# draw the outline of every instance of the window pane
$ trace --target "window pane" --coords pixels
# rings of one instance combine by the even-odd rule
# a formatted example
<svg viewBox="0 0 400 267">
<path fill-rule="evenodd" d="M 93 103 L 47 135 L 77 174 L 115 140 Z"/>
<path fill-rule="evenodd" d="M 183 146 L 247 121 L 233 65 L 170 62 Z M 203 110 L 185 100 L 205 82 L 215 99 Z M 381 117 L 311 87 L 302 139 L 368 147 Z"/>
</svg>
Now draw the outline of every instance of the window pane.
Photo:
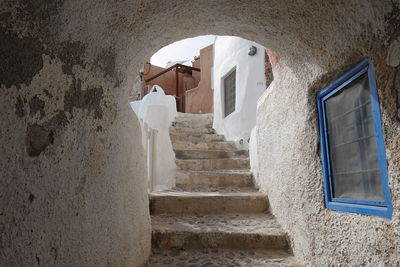
<svg viewBox="0 0 400 267">
<path fill-rule="evenodd" d="M 325 101 L 327 125 L 328 127 L 328 139 L 331 163 L 331 174 L 333 186 L 333 198 L 345 198 L 357 200 L 384 201 L 378 163 L 376 143 L 372 115 L 372 110 L 368 77 L 366 73 L 355 80 Z"/>
<path fill-rule="evenodd" d="M 236 69 L 229 74 L 229 75 L 225 77 L 224 82 L 224 99 L 225 113 L 225 117 L 232 113 L 235 109 L 236 88 Z"/>
</svg>

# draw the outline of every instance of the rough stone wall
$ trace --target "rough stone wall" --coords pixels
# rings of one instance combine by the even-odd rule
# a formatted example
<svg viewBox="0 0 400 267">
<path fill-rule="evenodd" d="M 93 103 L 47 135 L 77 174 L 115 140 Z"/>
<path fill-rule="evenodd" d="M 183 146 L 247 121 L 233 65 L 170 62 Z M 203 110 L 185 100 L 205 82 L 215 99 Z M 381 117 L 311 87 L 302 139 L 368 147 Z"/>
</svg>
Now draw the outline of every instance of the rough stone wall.
<svg viewBox="0 0 400 267">
<path fill-rule="evenodd" d="M 266 5 L 264 1 L 186 1 L 130 0 L 112 1 L 72 0 L 40 1 L 2 0 L 0 4 L 0 87 L 1 93 L 0 162 L 1 166 L 0 185 L 0 262 L 15 266 L 138 266 L 146 260 L 149 250 L 149 223 L 143 152 L 140 144 L 139 125 L 128 106 L 128 92 L 143 62 L 161 47 L 178 40 L 203 34 L 234 35 L 253 40 L 274 51 L 282 59 L 274 70 L 274 80 L 258 104 L 258 138 L 261 188 L 268 192 L 273 213 L 290 234 L 294 252 L 300 261 L 310 266 L 396 266 L 400 257 L 400 184 L 400 131 L 398 111 L 399 80 L 398 67 L 389 67 L 386 62 L 389 49 L 397 51 L 393 44 L 399 37 L 399 0 L 295 1 L 273 0 Z M 316 121 L 315 93 L 363 56 L 371 56 L 377 72 L 393 206 L 393 220 L 355 214 L 344 214 L 327 210 L 323 206 L 322 180 Z"/>
<path fill-rule="evenodd" d="M 327 85 L 327 79 L 324 83 L 310 84 L 303 80 L 306 73 L 299 72 L 300 77 L 290 69 L 282 65 L 277 66 L 274 70 L 274 80 L 265 96 L 259 103 L 257 129 L 259 165 L 259 176 L 258 181 L 262 189 L 268 192 L 269 198 L 273 212 L 284 226 L 288 230 L 295 255 L 309 266 L 396 266 L 398 262 L 399 233 L 398 210 L 399 203 L 398 178 L 398 159 L 392 161 L 399 156 L 394 151 L 395 145 L 390 142 L 386 142 L 386 151 L 388 156 L 391 187 L 394 211 L 392 220 L 388 220 L 377 217 L 346 213 L 341 213 L 325 209 L 323 197 L 321 159 L 315 105 L 315 90 L 323 88 L 323 84 Z M 310 70 L 310 80 L 318 80 L 324 72 L 314 73 Z M 397 127 L 392 119 L 388 118 L 383 114 L 384 123 L 391 121 L 393 131 Z M 381 88 L 385 88 L 384 82 L 380 78 Z M 387 141 L 394 137 L 385 136 Z M 305 88 L 313 88 L 310 92 Z M 333 79 L 335 75 L 328 75 Z"/>
<path fill-rule="evenodd" d="M 400 125 L 396 110 L 396 93 L 400 88 L 395 84 L 397 69 L 386 64 L 391 40 L 400 33 L 393 34 L 389 29 L 400 26 L 399 22 L 392 24 L 391 18 L 400 16 L 395 4 L 390 12 L 386 14 L 377 10 L 373 12 L 375 20 L 368 23 L 370 28 L 361 28 L 359 33 L 352 32 L 356 38 L 342 43 L 344 49 L 337 58 L 328 56 L 323 64 L 310 64 L 313 60 L 294 63 L 284 57 L 274 68 L 274 80 L 258 104 L 257 131 L 260 171 L 258 181 L 262 189 L 268 193 L 272 211 L 289 232 L 294 253 L 303 262 L 310 266 L 398 266 L 400 257 L 400 223 L 399 219 L 400 195 L 399 187 L 400 163 L 399 145 L 400 135 Z M 327 210 L 324 206 L 321 159 L 315 97 L 316 93 L 340 75 L 349 67 L 365 56 L 371 57 L 376 71 L 382 115 L 386 153 L 388 161 L 389 182 L 392 193 L 393 217 L 389 220 L 378 217 L 347 213 L 343 213 Z M 328 55 L 335 52 L 328 50 Z"/>
<path fill-rule="evenodd" d="M 61 33 L 64 22 L 59 17 L 66 5 L 63 1 L 2 1 L 0 10 L 0 89 L 1 93 L 0 104 L 1 119 L 0 136 L 0 266 L 138 266 L 144 263 L 149 253 L 150 237 L 146 176 L 142 147 L 140 143 L 140 132 L 137 121 L 129 107 L 126 83 L 116 65 L 116 53 L 112 45 L 94 51 L 89 40 L 62 38 Z"/>
</svg>

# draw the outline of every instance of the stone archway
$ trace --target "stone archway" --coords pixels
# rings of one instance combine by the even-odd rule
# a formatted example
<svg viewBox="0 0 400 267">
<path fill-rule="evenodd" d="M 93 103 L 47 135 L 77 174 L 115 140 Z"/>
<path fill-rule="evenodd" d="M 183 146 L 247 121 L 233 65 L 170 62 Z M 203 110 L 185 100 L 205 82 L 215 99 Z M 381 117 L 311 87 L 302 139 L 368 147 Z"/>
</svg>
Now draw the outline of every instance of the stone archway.
<svg viewBox="0 0 400 267">
<path fill-rule="evenodd" d="M 177 40 L 204 34 L 236 35 L 253 40 L 269 48 L 281 57 L 281 61 L 274 71 L 274 81 L 258 106 L 258 142 L 264 162 L 260 167 L 260 186 L 268 191 L 273 212 L 291 235 L 295 255 L 302 261 L 311 265 L 372 263 L 396 262 L 395 248 L 399 248 L 399 226 L 397 221 L 384 222 L 376 218 L 334 214 L 323 209 L 314 98 L 314 93 L 352 63 L 365 56 L 371 57 L 377 70 L 385 132 L 386 149 L 391 156 L 389 160 L 394 208 L 399 206 L 398 167 L 399 125 L 393 89 L 395 69 L 386 64 L 387 51 L 398 37 L 399 5 L 388 1 L 369 2 L 350 1 L 338 3 L 318 1 L 299 2 L 283 1 L 163 1 L 65 1 L 46 4 L 39 1 L 7 1 L 1 4 L 1 69 L 0 73 L 2 128 L 1 141 L 2 191 L 1 198 L 3 245 L 1 260 L 12 265 L 93 265 L 138 266 L 146 260 L 149 252 L 150 232 L 143 158 L 138 124 L 128 106 L 128 92 L 143 61 L 162 46 Z M 35 153 L 30 155 L 26 152 L 33 146 Z"/>
</svg>

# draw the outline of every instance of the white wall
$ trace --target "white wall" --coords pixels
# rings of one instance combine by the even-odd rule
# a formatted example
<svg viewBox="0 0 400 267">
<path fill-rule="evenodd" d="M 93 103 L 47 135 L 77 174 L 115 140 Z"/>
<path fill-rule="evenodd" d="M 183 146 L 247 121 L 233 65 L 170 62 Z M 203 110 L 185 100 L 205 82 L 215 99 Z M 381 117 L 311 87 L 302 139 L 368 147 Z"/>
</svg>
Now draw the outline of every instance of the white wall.
<svg viewBox="0 0 400 267">
<path fill-rule="evenodd" d="M 256 184 L 257 188 L 259 185 L 259 166 L 258 159 L 257 140 L 257 126 L 254 126 L 251 132 L 250 140 L 249 145 L 249 153 L 250 167 L 253 174 L 254 180 Z"/>
<path fill-rule="evenodd" d="M 175 186 L 175 173 L 176 167 L 175 160 L 175 156 L 169 134 L 169 129 L 177 114 L 175 98 L 172 96 L 166 95 L 161 87 L 154 85 L 151 90 L 142 100 L 130 102 L 133 110 L 140 119 L 142 132 L 142 144 L 147 154 L 147 161 L 149 185 L 149 191 L 156 191 L 168 189 Z"/>
<path fill-rule="evenodd" d="M 256 116 L 257 100 L 265 90 L 264 57 L 264 47 L 256 43 L 238 37 L 228 36 L 218 36 L 214 45 L 214 77 L 213 81 L 214 95 L 214 121 L 213 126 L 219 134 L 225 135 L 226 139 L 235 141 L 239 147 L 247 149 L 249 145 L 248 142 L 252 129 L 256 123 Z M 223 77 L 236 67 L 236 102 L 235 111 L 226 117 L 224 117 Z M 253 56 L 248 56 L 248 51 L 251 46 L 257 47 L 257 53 Z M 243 143 L 239 144 L 241 139 L 243 139 Z"/>
</svg>

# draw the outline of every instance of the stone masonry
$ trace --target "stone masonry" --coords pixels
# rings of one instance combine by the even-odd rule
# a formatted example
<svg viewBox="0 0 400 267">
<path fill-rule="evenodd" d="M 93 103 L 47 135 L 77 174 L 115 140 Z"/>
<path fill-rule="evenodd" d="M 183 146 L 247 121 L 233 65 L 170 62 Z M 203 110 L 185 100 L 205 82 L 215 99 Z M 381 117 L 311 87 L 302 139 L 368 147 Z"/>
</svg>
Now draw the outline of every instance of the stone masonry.
<svg viewBox="0 0 400 267">
<path fill-rule="evenodd" d="M 212 116 L 208 114 L 203 115 L 185 114 L 180 114 L 170 131 L 176 156 L 176 162 L 179 169 L 176 176 L 176 189 L 150 193 L 150 210 L 152 217 L 152 245 L 153 253 L 149 262 L 149 266 L 297 266 L 296 262 L 290 253 L 287 235 L 269 212 L 267 196 L 256 189 L 252 181 L 252 175 L 249 169 L 248 151 L 237 150 L 233 142 L 225 141 L 223 136 L 216 134 L 212 128 Z"/>
</svg>

